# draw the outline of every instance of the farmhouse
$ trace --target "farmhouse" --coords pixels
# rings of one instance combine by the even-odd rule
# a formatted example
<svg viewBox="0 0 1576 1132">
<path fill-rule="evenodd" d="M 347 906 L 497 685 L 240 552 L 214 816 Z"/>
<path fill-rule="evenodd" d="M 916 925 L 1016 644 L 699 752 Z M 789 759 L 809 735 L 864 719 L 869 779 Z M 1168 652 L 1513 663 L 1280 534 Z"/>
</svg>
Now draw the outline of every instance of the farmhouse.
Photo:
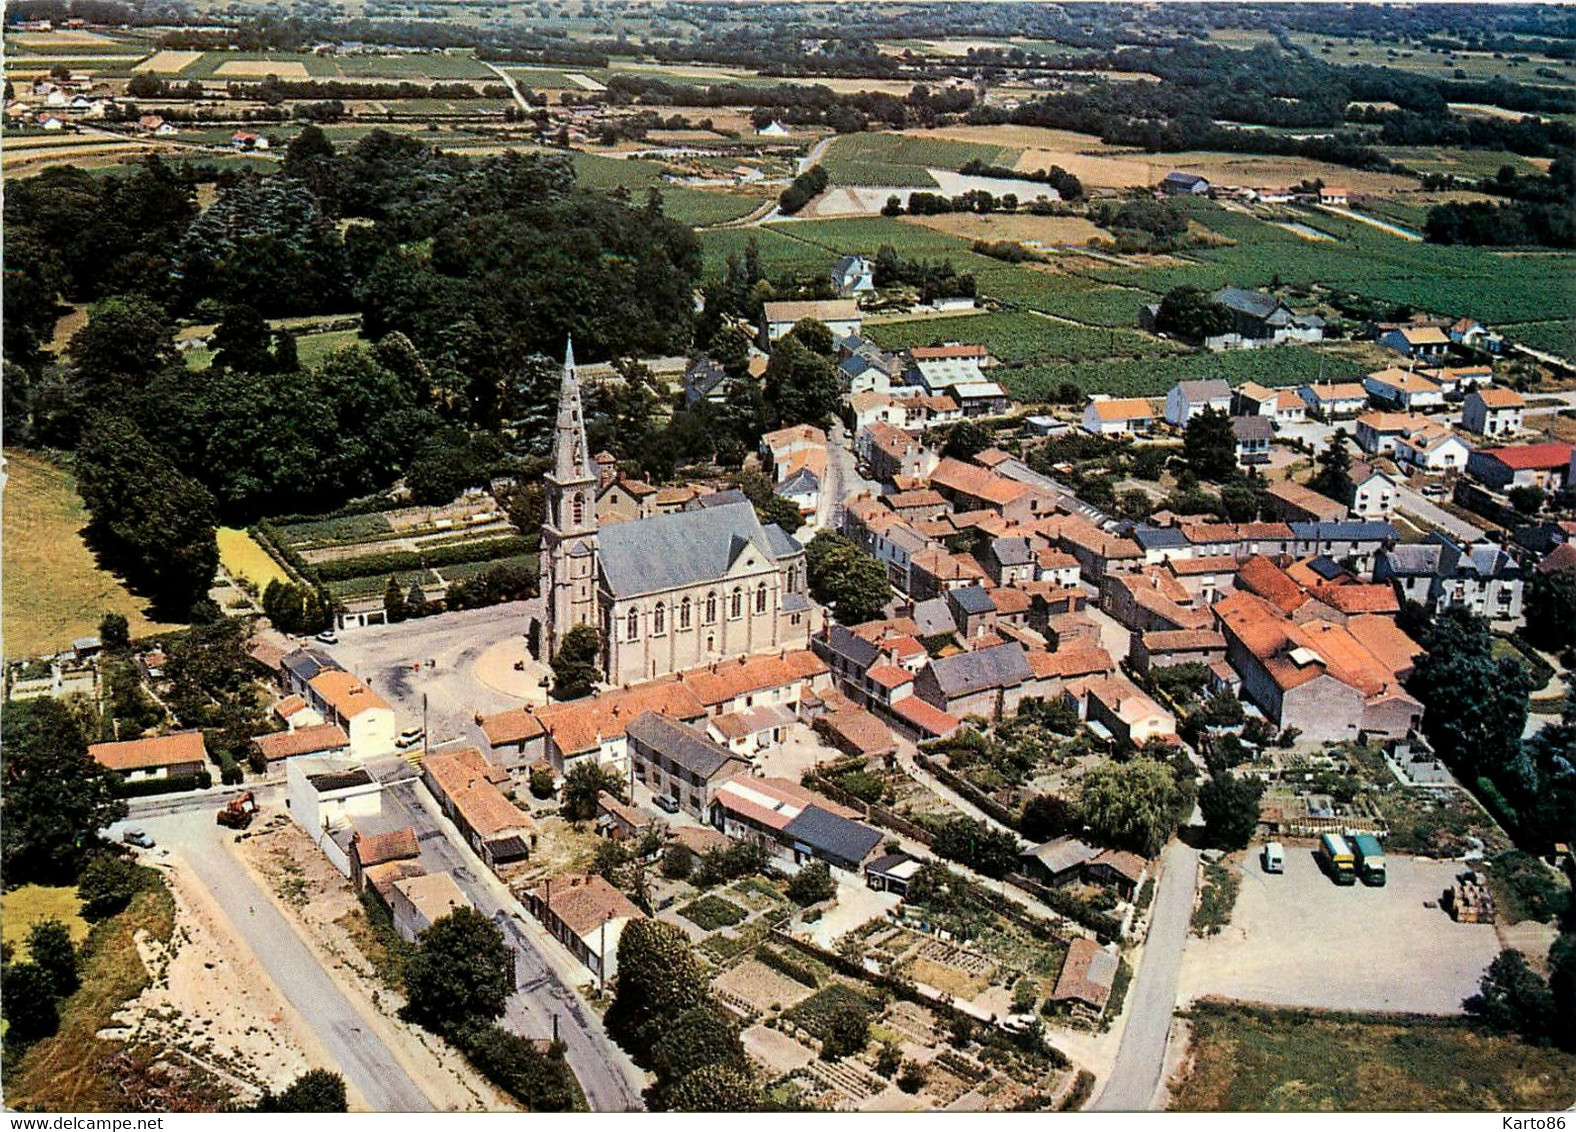
<svg viewBox="0 0 1576 1132">
<path fill-rule="evenodd" d="M 1555 492 L 1565 485 L 1572 460 L 1572 445 L 1547 442 L 1534 444 L 1484 449 L 1474 452 L 1468 460 L 1467 468 L 1471 475 L 1495 490 L 1503 492 L 1517 486 L 1532 486 Z"/>
<path fill-rule="evenodd" d="M 1174 195 L 1206 195 L 1210 189 L 1210 182 L 1200 175 L 1179 171 L 1170 171 L 1161 180 L 1161 187 L 1166 193 Z"/>
<path fill-rule="evenodd" d="M 1425 325 L 1383 328 L 1376 339 L 1380 345 L 1406 357 L 1433 359 L 1443 357 L 1449 347 L 1450 339 L 1443 330 L 1436 326 Z"/>
<path fill-rule="evenodd" d="M 618 946 L 624 927 L 633 920 L 645 918 L 641 910 L 602 876 L 595 874 L 567 874 L 548 878 L 527 892 L 527 904 L 532 915 L 589 970 L 591 975 L 604 983 L 616 974 Z"/>
<path fill-rule="evenodd" d="M 831 270 L 830 279 L 834 291 L 841 297 L 850 297 L 858 294 L 874 292 L 876 288 L 874 281 L 874 268 L 870 261 L 859 255 L 844 255 L 835 262 Z"/>
<path fill-rule="evenodd" d="M 1229 385 L 1222 379 L 1177 382 L 1167 393 L 1164 419 L 1169 423 L 1178 427 L 1185 427 L 1194 414 L 1208 410 L 1226 413 L 1230 411 L 1232 395 Z"/>
<path fill-rule="evenodd" d="M 1522 428 L 1525 399 L 1513 390 L 1496 388 L 1474 390 L 1467 395 L 1463 404 L 1462 425 L 1471 432 L 1488 437 L 1514 436 Z"/>
<path fill-rule="evenodd" d="M 128 782 L 197 774 L 204 769 L 207 753 L 202 731 L 193 729 L 151 738 L 92 744 L 88 747 L 88 755 L 106 769 L 117 772 Z"/>
<path fill-rule="evenodd" d="M 785 336 L 800 320 L 809 319 L 821 322 L 831 330 L 835 340 L 859 334 L 862 326 L 862 320 L 856 301 L 850 298 L 831 300 L 781 301 L 764 303 L 760 328 L 762 349 L 770 349 L 770 345 Z"/>
<path fill-rule="evenodd" d="M 1148 400 L 1143 398 L 1116 398 L 1096 397 L 1086 406 L 1083 417 L 1083 426 L 1085 430 L 1098 435 L 1129 435 L 1148 431 L 1154 419 Z"/>
</svg>

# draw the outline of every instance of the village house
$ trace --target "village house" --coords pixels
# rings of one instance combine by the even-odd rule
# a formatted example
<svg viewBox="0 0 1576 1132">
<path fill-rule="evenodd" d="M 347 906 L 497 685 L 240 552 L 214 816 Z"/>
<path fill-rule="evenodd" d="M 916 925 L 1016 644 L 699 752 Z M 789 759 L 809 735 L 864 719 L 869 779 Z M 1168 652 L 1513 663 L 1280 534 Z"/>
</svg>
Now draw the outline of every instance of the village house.
<svg viewBox="0 0 1576 1132">
<path fill-rule="evenodd" d="M 1158 567 L 1148 566 L 1137 572 L 1108 574 L 1100 580 L 1100 608 L 1124 627 L 1137 632 L 1208 628 L 1212 620 L 1204 604 L 1169 572 Z"/>
<path fill-rule="evenodd" d="M 1231 419 L 1236 464 L 1239 468 L 1248 469 L 1269 463 L 1271 457 L 1271 448 L 1274 435 L 1274 424 L 1267 416 L 1238 416 Z"/>
<path fill-rule="evenodd" d="M 1357 382 L 1321 383 L 1301 387 L 1298 392 L 1311 411 L 1319 418 L 1327 421 L 1352 417 L 1362 412 L 1369 405 L 1368 393 L 1363 383 Z"/>
<path fill-rule="evenodd" d="M 998 383 L 987 381 L 973 382 L 959 382 L 948 388 L 946 392 L 958 405 L 964 418 L 1004 416 L 1011 410 L 1011 398 L 1005 389 Z"/>
<path fill-rule="evenodd" d="M 529 857 L 534 834 L 534 820 L 505 797 L 499 788 L 510 781 L 508 771 L 493 765 L 477 748 L 463 748 L 455 751 L 429 755 L 422 761 L 422 778 L 445 814 L 455 825 L 471 849 L 491 868 Z"/>
<path fill-rule="evenodd" d="M 801 466 L 818 466 L 819 474 L 825 472 L 827 438 L 825 432 L 813 425 L 799 424 L 762 435 L 759 448 L 764 467 L 769 469 L 774 482 L 781 481 L 793 470 Z"/>
<path fill-rule="evenodd" d="M 990 719 L 1014 713 L 1024 695 L 1031 694 L 1036 678 L 1021 644 L 1012 641 L 932 660 L 919 674 L 915 681 L 914 695 L 939 710 L 956 717 L 974 714 Z"/>
<path fill-rule="evenodd" d="M 1468 459 L 1467 469 L 1472 476 L 1496 491 L 1505 492 L 1516 486 L 1530 486 L 1553 492 L 1565 486 L 1572 459 L 1572 445 L 1545 441 L 1541 443 L 1476 450 Z"/>
<path fill-rule="evenodd" d="M 725 403 L 733 382 L 720 363 L 707 355 L 702 354 L 691 361 L 684 373 L 685 404 L 690 408 L 703 401 L 719 404 Z"/>
<path fill-rule="evenodd" d="M 879 422 L 901 430 L 909 426 L 909 408 L 905 401 L 883 391 L 853 392 L 848 399 L 854 418 L 854 430 L 856 436 L 870 425 Z"/>
<path fill-rule="evenodd" d="M 127 782 L 134 782 L 196 775 L 203 771 L 207 760 L 203 731 L 194 729 L 149 738 L 89 744 L 88 755 L 102 767 L 117 773 Z"/>
<path fill-rule="evenodd" d="M 529 911 L 551 935 L 567 948 L 601 985 L 616 976 L 618 947 L 623 930 L 631 921 L 646 918 L 639 908 L 603 877 L 597 874 L 565 874 L 545 879 L 528 891 L 526 901 Z"/>
<path fill-rule="evenodd" d="M 1370 456 L 1393 455 L 1398 440 L 1430 424 L 1429 419 L 1421 414 L 1383 411 L 1371 411 L 1363 414 L 1357 418 L 1354 437 L 1360 449 Z"/>
<path fill-rule="evenodd" d="M 1394 513 L 1399 484 L 1394 478 L 1364 461 L 1353 461 L 1349 473 L 1353 483 L 1353 496 L 1349 511 L 1349 518 L 1365 520 L 1388 521 Z"/>
<path fill-rule="evenodd" d="M 630 722 L 626 728 L 629 756 L 633 764 L 635 778 L 649 787 L 653 794 L 671 796 L 685 812 L 704 820 L 716 788 L 725 780 L 750 770 L 750 762 L 712 740 L 704 733 L 681 721 L 648 711 Z"/>
<path fill-rule="evenodd" d="M 856 453 L 870 468 L 870 476 L 878 481 L 891 484 L 900 478 L 919 480 L 928 478 L 940 462 L 940 455 L 919 440 L 900 429 L 881 422 L 875 422 L 864 427 L 856 436 Z"/>
<path fill-rule="evenodd" d="M 382 784 L 356 763 L 346 758 L 300 757 L 286 760 L 287 809 L 291 818 L 300 826 L 340 873 L 348 878 L 351 874 L 350 850 L 356 834 L 363 827 L 370 831 L 386 820 L 382 818 Z"/>
<path fill-rule="evenodd" d="M 1380 406 L 1407 412 L 1444 406 L 1446 394 L 1439 384 L 1417 373 L 1395 368 L 1389 368 L 1368 374 L 1362 383 L 1373 401 Z"/>
<path fill-rule="evenodd" d="M 1089 677 L 1071 682 L 1063 690 L 1064 697 L 1078 709 L 1080 716 L 1092 724 L 1096 724 L 1117 740 L 1141 746 L 1152 739 L 1175 736 L 1176 716 L 1163 708 L 1123 675 Z"/>
<path fill-rule="evenodd" d="M 1333 521 L 1345 519 L 1348 514 L 1348 507 L 1294 481 L 1287 480 L 1273 482 L 1265 489 L 1262 511 L 1273 519 L 1284 521 Z"/>
<path fill-rule="evenodd" d="M 841 297 L 846 298 L 875 291 L 874 268 L 870 261 L 859 255 L 843 255 L 836 260 L 831 270 L 830 279 L 833 290 Z"/>
<path fill-rule="evenodd" d="M 419 876 L 423 871 L 419 863 L 420 849 L 414 828 L 408 825 L 394 826 L 378 829 L 358 825 L 353 828 L 348 851 L 351 884 L 359 892 L 365 892 L 369 886 L 386 899 L 394 881 L 401 878 Z"/>
<path fill-rule="evenodd" d="M 252 745 L 270 767 L 286 759 L 306 755 L 347 755 L 351 753 L 351 742 L 343 728 L 334 724 L 319 724 L 253 737 Z"/>
<path fill-rule="evenodd" d="M 861 333 L 862 319 L 856 301 L 850 297 L 832 300 L 780 301 L 764 303 L 760 332 L 760 346 L 768 351 L 771 345 L 786 335 L 800 320 L 809 319 L 823 323 L 831 330 L 834 340 Z"/>
<path fill-rule="evenodd" d="M 1208 410 L 1229 413 L 1231 405 L 1232 393 L 1228 383 L 1219 379 L 1179 381 L 1167 392 L 1164 419 L 1175 427 L 1185 427 L 1194 414 Z"/>
<path fill-rule="evenodd" d="M 1471 432 L 1487 437 L 1511 437 L 1522 430 L 1525 399 L 1513 390 L 1497 388 L 1475 390 L 1467 394 L 1462 407 L 1462 426 Z"/>
<path fill-rule="evenodd" d="M 349 735 L 351 754 L 361 758 L 390 752 L 395 748 L 396 726 L 394 712 L 385 700 L 353 674 L 337 669 L 321 672 L 309 681 L 307 696 L 326 722 L 338 725 Z"/>
<path fill-rule="evenodd" d="M 1421 543 L 1397 545 L 1380 553 L 1374 567 L 1375 582 L 1392 582 L 1403 598 L 1420 603 L 1434 613 L 1450 608 L 1463 608 L 1474 614 L 1496 620 L 1518 618 L 1522 613 L 1524 574 L 1519 564 L 1504 549 L 1489 541 L 1465 546 L 1443 534 L 1431 531 Z"/>
<path fill-rule="evenodd" d="M 1374 558 L 1379 550 L 1396 542 L 1399 534 L 1389 522 L 1347 520 L 1339 522 L 1296 522 L 1288 524 L 1293 536 L 1285 551 L 1298 558 L 1325 555 L 1339 562 L 1351 562 L 1356 570 L 1365 573 L 1371 571 Z"/>
<path fill-rule="evenodd" d="M 1405 357 L 1435 359 L 1445 356 L 1450 344 L 1450 337 L 1440 327 L 1429 325 L 1407 325 L 1381 328 L 1376 338 L 1379 345 Z"/>
<path fill-rule="evenodd" d="M 883 842 L 881 832 L 856 820 L 855 812 L 786 779 L 741 775 L 719 786 L 711 805 L 710 824 L 732 838 L 760 840 L 774 856 L 798 866 L 819 859 L 838 869 L 859 872 Z"/>
<path fill-rule="evenodd" d="M 1443 472 L 1458 471 L 1465 468 L 1472 450 L 1470 445 L 1443 423 L 1432 421 L 1395 439 L 1393 456 L 1400 469 L 1415 468 L 1424 472 Z"/>
<path fill-rule="evenodd" d="M 1296 391 L 1288 389 L 1273 389 L 1254 382 L 1246 382 L 1233 391 L 1232 412 L 1240 416 L 1266 416 L 1278 425 L 1299 423 L 1307 419 L 1308 404 Z"/>
<path fill-rule="evenodd" d="M 439 872 L 393 881 L 389 904 L 394 926 L 399 935 L 408 942 L 414 942 L 419 934 L 434 923 L 460 909 L 474 907 L 449 872 Z"/>
<path fill-rule="evenodd" d="M 1322 340 L 1325 323 L 1318 315 L 1299 315 L 1278 298 L 1267 293 L 1225 285 L 1211 295 L 1212 299 L 1226 308 L 1233 316 L 1233 330 L 1219 345 L 1229 346 L 1241 343 L 1284 342 L 1288 341 L 1313 342 Z M 1214 338 L 1205 342 L 1213 348 L 1217 343 Z"/>
<path fill-rule="evenodd" d="M 1085 407 L 1082 424 L 1086 431 L 1102 436 L 1142 434 L 1148 432 L 1153 422 L 1154 416 L 1148 400 L 1143 398 L 1118 398 L 1094 397 Z"/>
<path fill-rule="evenodd" d="M 1098 1019 L 1103 1013 L 1112 990 L 1119 967 L 1119 956 L 1090 939 L 1078 936 L 1070 943 L 1055 985 L 1047 1001 L 1051 1004 Z"/>
<path fill-rule="evenodd" d="M 1199 664 L 1209 667 L 1225 662 L 1226 642 L 1218 631 L 1211 629 L 1196 630 L 1167 630 L 1130 633 L 1128 663 L 1134 671 L 1143 676 L 1153 669 L 1185 664 Z"/>
</svg>

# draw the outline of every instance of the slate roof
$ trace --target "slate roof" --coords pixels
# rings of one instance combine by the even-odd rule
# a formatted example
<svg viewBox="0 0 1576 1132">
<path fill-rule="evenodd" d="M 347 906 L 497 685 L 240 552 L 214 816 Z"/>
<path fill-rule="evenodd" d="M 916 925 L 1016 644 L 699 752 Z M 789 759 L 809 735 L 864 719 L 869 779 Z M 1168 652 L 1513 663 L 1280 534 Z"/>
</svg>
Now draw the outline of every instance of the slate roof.
<svg viewBox="0 0 1576 1132">
<path fill-rule="evenodd" d="M 1384 541 L 1397 539 L 1397 531 L 1391 523 L 1376 521 L 1349 521 L 1328 522 L 1294 522 L 1288 524 L 1294 537 L 1300 540 L 1319 541 Z"/>
<path fill-rule="evenodd" d="M 976 650 L 932 661 L 930 667 L 939 688 L 949 697 L 956 697 L 991 688 L 1017 685 L 1032 678 L 1033 674 L 1022 646 L 1015 641 L 997 646 Z"/>
<path fill-rule="evenodd" d="M 809 805 L 784 827 L 784 834 L 830 856 L 847 861 L 859 862 L 881 843 L 883 834 L 874 828 L 827 811 L 816 805 Z"/>
<path fill-rule="evenodd" d="M 753 506 L 744 501 L 609 525 L 600 531 L 601 567 L 607 585 L 616 598 L 686 587 L 722 579 L 740 555 L 751 547 L 770 560 L 781 556 L 756 516 Z"/>
<path fill-rule="evenodd" d="M 648 710 L 626 725 L 626 736 L 655 751 L 704 780 L 708 780 L 731 762 L 741 762 L 738 758 L 695 729 L 681 722 Z"/>
<path fill-rule="evenodd" d="M 324 671 L 336 671 L 342 669 L 336 660 L 325 651 L 315 646 L 305 646 L 286 653 L 280 663 L 298 682 L 309 683 Z"/>
<path fill-rule="evenodd" d="M 776 494 L 784 496 L 814 494 L 820 491 L 820 480 L 809 467 L 802 467 L 775 489 Z"/>
<path fill-rule="evenodd" d="M 929 636 L 956 631 L 956 622 L 945 598 L 933 598 L 915 604 L 913 617 L 922 635 Z"/>
<path fill-rule="evenodd" d="M 1393 576 L 1431 576 L 1437 573 L 1442 550 L 1439 545 L 1401 544 L 1385 552 L 1384 561 L 1386 571 Z"/>
<path fill-rule="evenodd" d="M 1235 438 L 1239 443 L 1253 441 L 1269 441 L 1273 439 L 1274 430 L 1271 418 L 1264 416 L 1241 416 L 1232 418 L 1232 428 Z"/>
<path fill-rule="evenodd" d="M 1215 292 L 1212 298 L 1234 312 L 1239 312 L 1258 319 L 1266 319 L 1283 305 L 1273 295 L 1228 285 Z"/>
<path fill-rule="evenodd" d="M 984 615 L 995 611 L 996 607 L 989 593 L 980 586 L 967 586 L 948 591 L 949 600 L 954 601 L 967 615 Z"/>
<path fill-rule="evenodd" d="M 832 625 L 826 645 L 834 654 L 845 658 L 862 671 L 866 669 L 876 660 L 880 650 L 874 643 L 855 634 L 842 625 Z"/>
<path fill-rule="evenodd" d="M 1028 565 L 1035 562 L 1035 556 L 1027 538 L 1018 536 L 1000 538 L 991 543 L 991 552 L 998 563 L 1005 566 Z"/>
<path fill-rule="evenodd" d="M 800 543 L 775 524 L 765 524 L 761 527 L 774 558 L 781 559 L 802 553 L 804 548 Z"/>
<path fill-rule="evenodd" d="M 1131 536 L 1144 551 L 1181 548 L 1189 545 L 1188 541 L 1180 528 L 1139 525 L 1132 530 Z"/>
<path fill-rule="evenodd" d="M 1222 379 L 1179 381 L 1178 387 L 1184 399 L 1191 404 L 1220 400 L 1229 400 L 1231 393 L 1229 385 Z"/>
</svg>

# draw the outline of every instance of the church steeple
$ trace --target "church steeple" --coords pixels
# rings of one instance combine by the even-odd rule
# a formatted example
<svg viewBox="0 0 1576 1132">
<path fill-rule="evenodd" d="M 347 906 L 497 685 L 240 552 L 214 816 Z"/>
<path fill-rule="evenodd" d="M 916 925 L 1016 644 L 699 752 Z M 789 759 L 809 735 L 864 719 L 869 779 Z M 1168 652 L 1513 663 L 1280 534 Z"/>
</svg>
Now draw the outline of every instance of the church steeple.
<svg viewBox="0 0 1576 1132">
<path fill-rule="evenodd" d="M 555 430 L 553 477 L 560 485 L 596 480 L 596 471 L 592 464 L 585 433 L 579 383 L 575 365 L 571 338 L 567 340 Z"/>
</svg>

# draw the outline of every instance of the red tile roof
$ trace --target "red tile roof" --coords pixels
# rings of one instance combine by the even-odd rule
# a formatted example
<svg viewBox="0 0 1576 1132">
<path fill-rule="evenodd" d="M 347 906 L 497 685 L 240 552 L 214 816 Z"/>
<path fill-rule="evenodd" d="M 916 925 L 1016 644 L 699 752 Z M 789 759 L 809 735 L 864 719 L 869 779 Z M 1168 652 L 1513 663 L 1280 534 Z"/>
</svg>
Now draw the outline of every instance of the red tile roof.
<svg viewBox="0 0 1576 1132">
<path fill-rule="evenodd" d="M 1493 457 L 1506 467 L 1516 470 L 1542 470 L 1566 467 L 1571 462 L 1572 445 L 1549 442 L 1483 450 L 1482 455 Z"/>
</svg>

